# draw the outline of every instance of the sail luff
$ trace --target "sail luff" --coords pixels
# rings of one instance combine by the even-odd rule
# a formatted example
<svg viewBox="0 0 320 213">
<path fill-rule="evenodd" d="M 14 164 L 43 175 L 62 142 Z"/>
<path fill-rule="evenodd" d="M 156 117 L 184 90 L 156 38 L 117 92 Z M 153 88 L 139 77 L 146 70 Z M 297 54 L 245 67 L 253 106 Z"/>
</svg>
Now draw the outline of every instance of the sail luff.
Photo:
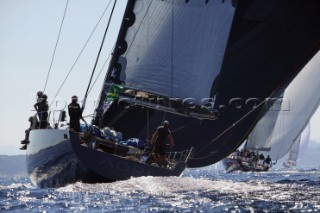
<svg viewBox="0 0 320 213">
<path fill-rule="evenodd" d="M 109 81 L 111 74 L 112 70 L 116 67 L 116 62 L 123 51 L 123 48 L 125 48 L 124 37 L 127 29 L 130 25 L 130 23 L 134 21 L 134 15 L 132 15 L 132 9 L 134 4 L 136 0 L 127 0 L 127 3 L 126 8 L 124 14 L 122 18 L 122 22 L 118 35 L 113 54 L 109 63 L 109 66 L 105 76 L 104 83 L 102 86 L 99 97 L 98 102 L 92 121 L 92 124 L 102 126 L 101 122 L 102 112 L 103 114 L 102 108 L 101 108 L 103 104 L 107 94 L 108 88 L 105 83 Z"/>
<path fill-rule="evenodd" d="M 296 139 L 291 148 L 289 152 L 288 161 L 296 163 L 298 158 L 299 149 L 301 136 L 300 134 Z"/>
<path fill-rule="evenodd" d="M 93 70 L 90 77 L 89 83 L 87 87 L 81 109 L 81 111 L 84 111 L 86 104 L 88 94 L 93 77 L 94 74 L 99 60 L 100 59 L 100 55 L 103 48 L 106 36 L 111 22 L 112 16 L 117 2 L 118 1 L 114 0 L 114 3 L 111 12 L 110 17 L 108 21 L 108 23 L 103 36 L 101 43 L 96 60 L 94 65 Z"/>
</svg>

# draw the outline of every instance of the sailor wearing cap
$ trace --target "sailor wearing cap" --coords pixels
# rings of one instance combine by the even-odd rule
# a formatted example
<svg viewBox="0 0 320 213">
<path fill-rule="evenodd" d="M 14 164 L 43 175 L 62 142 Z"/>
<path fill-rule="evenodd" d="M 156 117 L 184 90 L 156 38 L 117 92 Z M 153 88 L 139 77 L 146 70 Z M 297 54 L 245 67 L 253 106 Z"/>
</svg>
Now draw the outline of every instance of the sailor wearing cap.
<svg viewBox="0 0 320 213">
<path fill-rule="evenodd" d="M 80 119 L 84 121 L 86 124 L 86 122 L 82 116 L 82 111 L 79 104 L 77 103 L 78 101 L 78 97 L 74 95 L 74 96 L 71 97 L 72 102 L 68 105 L 68 111 L 70 118 L 70 129 L 75 131 L 78 132 L 80 131 Z"/>
</svg>

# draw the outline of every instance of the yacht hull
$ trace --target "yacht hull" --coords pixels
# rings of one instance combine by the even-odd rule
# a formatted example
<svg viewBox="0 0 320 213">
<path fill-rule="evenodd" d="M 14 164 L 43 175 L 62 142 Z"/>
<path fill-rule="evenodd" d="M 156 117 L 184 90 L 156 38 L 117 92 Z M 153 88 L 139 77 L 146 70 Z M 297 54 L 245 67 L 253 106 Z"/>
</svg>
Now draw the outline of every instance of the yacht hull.
<svg viewBox="0 0 320 213">
<path fill-rule="evenodd" d="M 234 158 L 228 157 L 222 160 L 223 164 L 224 167 L 227 172 L 239 171 L 250 172 L 248 171 L 255 172 L 265 172 L 269 170 L 269 166 L 258 164 L 253 164 L 249 162 L 243 161 L 241 159 L 237 158 Z"/>
<path fill-rule="evenodd" d="M 31 131 L 29 136 L 30 144 L 28 145 L 26 157 L 27 167 L 27 171 L 31 181 L 36 186 L 42 188 L 50 188 L 61 187 L 74 182 L 80 181 L 88 183 L 105 182 L 112 181 L 97 174 L 92 171 L 82 163 L 73 151 L 69 138 L 69 131 L 65 130 L 39 129 Z"/>
<path fill-rule="evenodd" d="M 82 163 L 91 169 L 96 173 L 100 175 L 108 178 L 115 181 L 120 180 L 124 180 L 128 179 L 132 177 L 149 176 L 178 176 L 182 173 L 186 166 L 186 164 L 182 162 L 177 163 L 173 169 L 168 169 L 132 160 L 113 154 L 96 150 L 88 147 L 88 146 L 81 145 L 78 134 L 74 132 L 70 132 L 70 137 L 72 146 L 75 153 L 78 157 Z"/>
<path fill-rule="evenodd" d="M 41 130 L 32 130 L 29 137 L 30 143 L 27 149 L 27 168 L 28 174 L 33 185 L 42 188 L 52 188 L 61 187 L 79 181 L 87 183 L 92 183 L 109 182 L 128 179 L 132 177 L 149 176 L 179 176 L 186 167 L 186 163 L 182 162 L 177 163 L 172 170 L 139 162 L 99 150 L 90 148 L 81 143 L 78 133 L 65 130 Z"/>
</svg>

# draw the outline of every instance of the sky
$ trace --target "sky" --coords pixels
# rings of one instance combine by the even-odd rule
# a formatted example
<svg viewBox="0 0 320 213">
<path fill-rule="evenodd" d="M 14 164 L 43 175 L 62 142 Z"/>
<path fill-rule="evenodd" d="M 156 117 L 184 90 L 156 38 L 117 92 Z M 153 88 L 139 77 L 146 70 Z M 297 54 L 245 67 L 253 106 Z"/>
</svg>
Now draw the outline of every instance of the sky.
<svg viewBox="0 0 320 213">
<path fill-rule="evenodd" d="M 36 101 L 36 93 L 44 88 L 66 5 L 67 0 L 0 0 L 0 86 L 1 110 L 0 129 L 1 133 L 0 152 L 6 148 L 15 147 L 7 154 L 25 154 L 19 150 L 20 142 L 24 138 L 25 132 L 29 125 L 28 118 L 35 113 L 33 106 Z M 86 91 L 98 52 L 114 1 L 110 0 L 69 0 L 66 15 L 62 27 L 61 33 L 45 92 L 48 96 L 49 105 L 59 89 L 83 47 L 104 11 L 107 7 L 106 12 L 84 51 L 75 66 L 50 109 L 57 110 L 64 108 L 70 101 L 71 95 L 77 95 L 81 101 Z M 118 33 L 120 20 L 124 10 L 124 0 L 120 0 L 117 4 L 107 35 L 98 65 L 93 79 L 97 81 L 89 95 L 84 115 L 92 114 L 101 90 L 107 67 L 102 70 L 103 65 L 111 52 Z M 85 118 L 90 123 L 91 117 Z M 97 77 L 101 69 L 102 73 Z M 55 112 L 56 118 L 59 112 Z"/>
<path fill-rule="evenodd" d="M 24 151 L 19 151 L 20 142 L 24 137 L 24 130 L 29 127 L 28 118 L 35 113 L 33 106 L 36 100 L 36 93 L 44 88 L 65 8 L 67 0 L 0 0 L 0 88 L 1 108 L 0 131 L 1 135 L 0 148 L 0 153 L 9 155 L 24 154 Z M 56 110 L 62 109 L 69 103 L 72 95 L 77 95 L 81 101 L 84 96 L 101 42 L 105 28 L 107 24 L 112 6 L 114 0 L 69 0 L 67 10 L 49 77 L 45 92 L 50 104 L 88 38 L 106 8 L 106 12 L 83 53 L 50 108 Z M 97 81 L 90 94 L 84 115 L 92 114 L 102 86 L 107 67 L 102 69 L 103 65 L 111 51 L 118 33 L 120 21 L 124 10 L 125 0 L 118 0 L 116 7 L 106 39 L 99 64 L 94 77 Z M 317 131 L 320 126 L 320 111 L 318 110 L 311 120 L 311 139 L 320 143 L 320 131 Z M 1 150 L 11 150 L 6 153 L 1 152 Z M 99 71 L 102 70 L 102 74 L 97 78 Z M 87 121 L 92 121 L 88 116 Z"/>
</svg>

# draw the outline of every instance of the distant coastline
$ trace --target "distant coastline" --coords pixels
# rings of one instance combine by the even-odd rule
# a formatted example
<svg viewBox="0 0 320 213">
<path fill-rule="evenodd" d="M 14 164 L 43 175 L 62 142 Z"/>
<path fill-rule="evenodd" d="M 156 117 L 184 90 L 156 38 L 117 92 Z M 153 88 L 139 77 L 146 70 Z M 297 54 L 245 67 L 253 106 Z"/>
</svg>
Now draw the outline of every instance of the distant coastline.
<svg viewBox="0 0 320 213">
<path fill-rule="evenodd" d="M 16 155 L 12 156 L 4 155 L 0 155 L 0 176 L 27 176 L 26 161 L 26 156 L 24 155 Z"/>
</svg>

